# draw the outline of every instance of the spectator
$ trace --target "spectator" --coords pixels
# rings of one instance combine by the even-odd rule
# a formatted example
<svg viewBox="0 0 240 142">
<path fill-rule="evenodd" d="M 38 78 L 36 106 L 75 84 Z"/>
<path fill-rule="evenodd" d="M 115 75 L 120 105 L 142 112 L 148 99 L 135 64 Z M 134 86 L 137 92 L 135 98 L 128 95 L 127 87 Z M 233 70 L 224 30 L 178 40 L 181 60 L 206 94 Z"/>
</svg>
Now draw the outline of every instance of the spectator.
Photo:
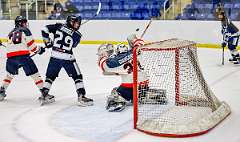
<svg viewBox="0 0 240 142">
<path fill-rule="evenodd" d="M 113 2 L 110 0 L 109 0 L 108 4 L 109 8 L 109 11 L 113 11 Z"/>
<path fill-rule="evenodd" d="M 65 2 L 67 3 L 64 3 L 63 9 L 64 11 L 64 15 L 67 15 L 65 17 L 68 15 L 72 13 L 73 15 L 73 13 L 77 14 L 75 13 L 80 13 L 79 9 L 75 6 L 73 2 L 69 1 Z"/>
<path fill-rule="evenodd" d="M 194 2 L 191 6 L 191 8 L 189 8 L 187 12 L 189 15 L 187 15 L 188 19 L 191 20 L 196 20 L 196 13 L 199 14 L 200 12 L 198 8 L 197 9 Z"/>
<path fill-rule="evenodd" d="M 219 5 L 221 4 L 221 0 L 212 0 L 212 6 L 213 6 L 211 11 L 213 14 L 214 11 L 218 6 Z"/>
<path fill-rule="evenodd" d="M 153 4 L 153 8 L 151 10 L 151 16 L 155 18 L 162 16 L 161 15 L 160 10 L 160 6 L 159 6 L 157 1 L 154 1 Z"/>
<path fill-rule="evenodd" d="M 124 0 L 121 0 L 120 3 L 121 5 L 120 6 L 122 11 L 126 10 L 125 9 L 124 7 L 125 3 Z"/>
<path fill-rule="evenodd" d="M 149 13 L 150 13 L 147 7 L 147 3 L 143 3 L 145 4 L 139 6 L 133 13 L 132 15 L 131 13 L 131 19 L 140 20 L 149 19 L 150 15 L 149 17 Z"/>
<path fill-rule="evenodd" d="M 63 13 L 63 8 L 61 4 L 60 3 L 56 3 L 55 5 L 54 3 L 54 9 L 55 10 L 51 11 L 51 14 L 48 18 L 48 20 L 63 20 L 66 18 L 64 17 L 62 11 Z"/>
</svg>

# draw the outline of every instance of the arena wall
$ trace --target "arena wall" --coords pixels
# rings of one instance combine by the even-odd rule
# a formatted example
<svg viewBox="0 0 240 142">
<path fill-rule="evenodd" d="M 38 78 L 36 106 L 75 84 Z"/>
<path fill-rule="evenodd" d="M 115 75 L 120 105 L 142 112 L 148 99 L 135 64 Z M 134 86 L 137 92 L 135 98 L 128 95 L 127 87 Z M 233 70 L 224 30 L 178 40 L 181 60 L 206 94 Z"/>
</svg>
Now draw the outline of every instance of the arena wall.
<svg viewBox="0 0 240 142">
<path fill-rule="evenodd" d="M 191 40 L 197 42 L 199 47 L 211 47 L 209 48 L 219 47 L 222 41 L 221 28 L 221 23 L 218 21 L 176 21 L 172 20 L 166 21 L 159 20 L 157 21 L 153 21 L 143 38 L 148 42 L 157 41 L 163 40 L 171 38 L 178 38 L 182 39 Z M 118 43 L 119 42 L 126 41 L 126 37 L 130 34 L 135 33 L 140 36 L 145 28 L 149 21 L 147 20 L 130 20 L 132 21 L 124 20 L 92 20 L 80 27 L 80 31 L 83 35 L 81 43 L 84 44 L 98 44 L 106 42 Z M 41 29 L 43 29 L 45 25 L 58 22 L 66 22 L 64 21 L 53 21 L 41 20 L 35 21 L 37 20 L 31 21 L 30 19 L 29 23 L 29 27 L 31 30 L 36 41 L 42 43 L 41 33 Z M 9 32 L 14 26 L 14 21 L 10 21 L 0 20 L 0 27 L 1 31 L 0 34 L 0 38 L 4 41 L 6 41 L 6 37 Z M 240 23 L 238 22 L 233 22 L 237 27 Z M 137 28 L 140 31 L 136 31 Z"/>
</svg>

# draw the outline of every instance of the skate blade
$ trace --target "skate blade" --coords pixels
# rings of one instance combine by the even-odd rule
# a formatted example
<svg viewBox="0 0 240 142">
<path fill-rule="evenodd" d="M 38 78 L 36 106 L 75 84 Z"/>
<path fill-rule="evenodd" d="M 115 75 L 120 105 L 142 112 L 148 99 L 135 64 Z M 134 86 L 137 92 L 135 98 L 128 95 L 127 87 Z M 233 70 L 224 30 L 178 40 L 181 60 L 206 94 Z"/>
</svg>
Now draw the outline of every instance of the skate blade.
<svg viewBox="0 0 240 142">
<path fill-rule="evenodd" d="M 93 106 L 94 105 L 93 102 L 89 102 L 85 103 L 81 102 L 78 102 L 78 106 L 82 107 Z"/>
<path fill-rule="evenodd" d="M 49 101 L 43 100 L 39 100 L 40 102 L 40 106 L 45 106 L 43 105 L 49 104 L 55 102 L 55 99 L 51 99 L 53 100 L 47 100 Z"/>
<path fill-rule="evenodd" d="M 125 110 L 126 107 L 120 107 L 114 108 L 116 107 L 111 107 L 107 110 L 110 112 L 120 112 L 124 110 Z"/>
</svg>

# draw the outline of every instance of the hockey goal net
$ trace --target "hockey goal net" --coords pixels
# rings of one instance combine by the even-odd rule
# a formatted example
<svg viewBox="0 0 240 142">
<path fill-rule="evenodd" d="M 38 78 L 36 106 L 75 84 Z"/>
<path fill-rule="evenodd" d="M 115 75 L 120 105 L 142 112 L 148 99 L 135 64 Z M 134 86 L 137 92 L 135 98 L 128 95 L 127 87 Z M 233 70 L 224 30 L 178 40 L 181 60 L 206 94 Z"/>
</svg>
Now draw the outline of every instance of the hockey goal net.
<svg viewBox="0 0 240 142">
<path fill-rule="evenodd" d="M 134 48 L 133 61 L 134 99 L 134 128 L 149 134 L 170 137 L 187 137 L 194 136 L 206 133 L 218 124 L 230 114 L 230 108 L 227 103 L 219 101 L 208 86 L 201 72 L 198 61 L 196 44 L 191 41 L 175 39 L 170 39 L 164 41 L 147 44 L 140 47 Z M 138 69 L 140 64 L 148 80 L 148 87 L 143 87 L 138 84 Z"/>
</svg>

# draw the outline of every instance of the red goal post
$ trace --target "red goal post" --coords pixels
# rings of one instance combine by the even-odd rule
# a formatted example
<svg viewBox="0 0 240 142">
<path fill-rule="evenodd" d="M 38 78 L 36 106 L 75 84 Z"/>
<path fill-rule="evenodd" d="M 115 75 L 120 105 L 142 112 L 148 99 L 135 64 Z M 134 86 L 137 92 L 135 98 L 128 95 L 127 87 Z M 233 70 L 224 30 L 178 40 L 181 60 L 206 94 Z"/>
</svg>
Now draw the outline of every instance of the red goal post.
<svg viewBox="0 0 240 142">
<path fill-rule="evenodd" d="M 205 81 L 199 66 L 197 54 L 197 50 L 195 42 L 177 39 L 170 39 L 163 41 L 151 43 L 139 47 L 135 47 L 133 51 L 133 72 L 134 116 L 134 129 L 153 135 L 168 137 L 189 137 L 203 134 L 208 132 L 228 116 L 231 111 L 227 103 L 219 101 Z M 139 87 L 138 80 L 138 68 L 139 62 L 144 71 L 144 72 L 149 82 L 148 89 Z"/>
</svg>

